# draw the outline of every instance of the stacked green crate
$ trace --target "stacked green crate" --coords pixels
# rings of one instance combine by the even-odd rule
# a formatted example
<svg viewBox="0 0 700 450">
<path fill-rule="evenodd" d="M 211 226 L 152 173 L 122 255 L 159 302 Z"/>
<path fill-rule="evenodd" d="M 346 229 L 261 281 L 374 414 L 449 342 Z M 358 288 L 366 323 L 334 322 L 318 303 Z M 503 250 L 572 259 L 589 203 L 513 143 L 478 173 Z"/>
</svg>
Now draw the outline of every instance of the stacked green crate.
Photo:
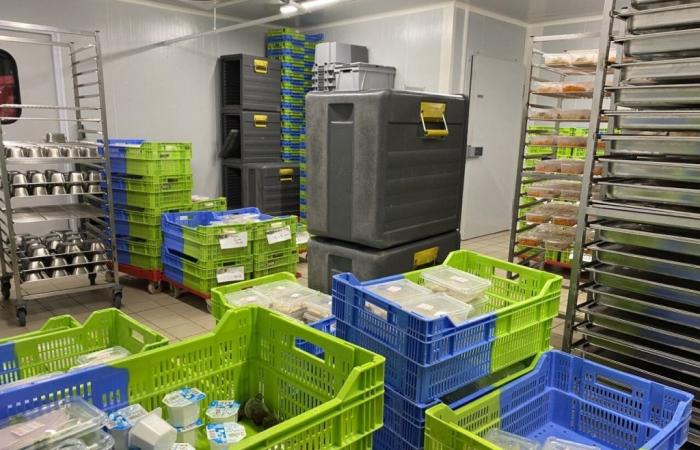
<svg viewBox="0 0 700 450">
<path fill-rule="evenodd" d="M 161 231 L 161 216 L 162 212 L 188 210 L 192 204 L 191 143 L 179 143 L 149 142 L 142 140 L 110 140 L 110 155 L 112 191 L 115 215 L 115 233 L 117 237 L 116 244 L 120 271 L 141 277 L 152 278 L 148 275 L 162 271 L 161 252 L 163 241 Z"/>
</svg>

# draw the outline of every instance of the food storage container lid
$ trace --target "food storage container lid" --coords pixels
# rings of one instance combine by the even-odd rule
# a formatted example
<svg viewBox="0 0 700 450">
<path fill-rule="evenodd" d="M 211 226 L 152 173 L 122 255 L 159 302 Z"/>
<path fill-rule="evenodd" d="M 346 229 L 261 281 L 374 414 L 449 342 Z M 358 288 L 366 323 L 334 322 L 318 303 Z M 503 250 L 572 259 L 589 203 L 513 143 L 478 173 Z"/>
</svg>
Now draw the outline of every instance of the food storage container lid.
<svg viewBox="0 0 700 450">
<path fill-rule="evenodd" d="M 76 358 L 76 365 L 72 369 L 81 368 L 94 365 L 103 364 L 128 357 L 132 354 L 126 349 L 120 346 L 116 346 L 83 355 L 81 355 Z"/>
<path fill-rule="evenodd" d="M 83 436 L 91 432 L 99 431 L 106 418 L 105 413 L 78 397 L 72 397 L 56 401 L 35 409 L 21 413 L 0 422 L 0 441 L 4 450 L 25 450 L 52 447 L 66 440 Z"/>
<path fill-rule="evenodd" d="M 253 288 L 252 289 L 268 297 L 273 301 L 278 300 L 290 300 L 292 301 L 299 300 L 316 292 L 295 282 L 284 280 L 260 285 Z"/>
<path fill-rule="evenodd" d="M 195 388 L 186 387 L 172 392 L 165 395 L 162 402 L 169 408 L 176 408 L 188 406 L 192 404 L 198 403 L 206 398 L 206 395 L 201 391 Z"/>
<path fill-rule="evenodd" d="M 491 281 L 457 269 L 446 266 L 436 266 L 423 270 L 422 275 L 424 280 L 443 286 L 453 291 L 461 293 L 465 296 L 474 297 L 481 295 L 492 286 Z"/>
<path fill-rule="evenodd" d="M 210 403 L 206 411 L 206 416 L 210 419 L 219 419 L 232 417 L 236 417 L 240 408 L 240 403 L 230 400 L 215 400 Z"/>
<path fill-rule="evenodd" d="M 368 290 L 377 294 L 384 298 L 397 303 L 402 304 L 415 298 L 421 296 L 429 295 L 432 291 L 406 279 L 399 279 L 393 281 L 367 286 Z"/>
<path fill-rule="evenodd" d="M 198 419 L 198 420 L 191 424 L 186 426 L 180 427 L 173 427 L 176 429 L 177 433 L 183 433 L 195 430 L 200 427 L 203 426 L 204 423 L 202 419 Z"/>
<path fill-rule="evenodd" d="M 226 301 L 231 305 L 239 307 L 254 305 L 263 306 L 261 307 L 270 308 L 271 300 L 267 296 L 253 289 L 246 289 L 226 294 L 225 297 Z"/>
<path fill-rule="evenodd" d="M 332 296 L 318 292 L 313 292 L 311 295 L 304 297 L 301 301 L 305 310 L 313 315 L 318 316 L 320 320 L 327 317 L 332 314 Z"/>
<path fill-rule="evenodd" d="M 117 431 L 130 429 L 140 418 L 144 417 L 149 413 L 139 404 L 134 404 L 110 413 L 105 423 L 105 427 L 109 430 L 117 430 Z"/>
<path fill-rule="evenodd" d="M 404 304 L 402 308 L 422 316 L 428 319 L 436 319 L 445 316 L 449 317 L 455 325 L 467 321 L 474 309 L 472 305 L 459 300 L 446 294 L 439 293 L 437 294 L 432 294 L 416 298 L 411 301 Z"/>
<path fill-rule="evenodd" d="M 191 444 L 187 443 L 176 443 L 172 445 L 171 450 L 195 450 L 195 449 Z"/>
</svg>

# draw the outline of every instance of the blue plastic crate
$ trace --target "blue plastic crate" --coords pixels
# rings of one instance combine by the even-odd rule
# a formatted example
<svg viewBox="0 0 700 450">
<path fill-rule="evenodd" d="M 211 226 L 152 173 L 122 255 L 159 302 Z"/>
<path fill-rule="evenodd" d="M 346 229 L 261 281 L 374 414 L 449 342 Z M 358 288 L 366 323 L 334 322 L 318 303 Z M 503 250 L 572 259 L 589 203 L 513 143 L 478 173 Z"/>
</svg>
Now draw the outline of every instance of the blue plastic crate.
<svg viewBox="0 0 700 450">
<path fill-rule="evenodd" d="M 293 111 L 304 112 L 304 108 L 305 109 L 303 104 L 295 104 L 286 102 L 282 102 L 281 104 L 281 108 L 286 109 L 292 110 Z"/>
<path fill-rule="evenodd" d="M 298 163 L 300 158 L 299 155 L 288 154 L 286 153 L 282 153 L 282 156 L 283 162 L 290 163 Z"/>
<path fill-rule="evenodd" d="M 402 437 L 385 426 L 373 433 L 373 450 L 422 450 L 423 447 L 412 446 L 409 442 L 405 441 Z"/>
<path fill-rule="evenodd" d="M 311 327 L 333 336 L 336 336 L 336 322 L 335 317 L 331 316 L 309 325 Z M 298 339 L 296 346 L 309 353 L 322 358 L 324 353 L 323 349 L 309 342 Z"/>
<path fill-rule="evenodd" d="M 305 39 L 307 42 L 309 41 L 317 43 L 318 42 L 322 41 L 324 38 L 324 33 L 316 33 L 312 34 L 305 34 Z"/>
</svg>

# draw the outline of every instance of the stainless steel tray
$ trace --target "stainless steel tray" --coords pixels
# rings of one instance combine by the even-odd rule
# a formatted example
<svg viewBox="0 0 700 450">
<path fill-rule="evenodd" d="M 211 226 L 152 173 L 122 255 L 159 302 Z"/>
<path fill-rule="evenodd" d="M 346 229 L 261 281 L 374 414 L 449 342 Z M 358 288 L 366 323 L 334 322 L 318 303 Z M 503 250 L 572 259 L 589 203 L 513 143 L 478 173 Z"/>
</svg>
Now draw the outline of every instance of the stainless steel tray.
<svg viewBox="0 0 700 450">
<path fill-rule="evenodd" d="M 594 285 L 585 289 L 597 304 L 630 312 L 649 317 L 680 324 L 689 327 L 700 328 L 700 305 L 694 308 L 686 305 L 683 306 L 657 298 L 620 291 L 604 286 Z"/>
<path fill-rule="evenodd" d="M 644 271 L 700 282 L 700 258 L 646 249 L 640 247 L 626 246 L 618 244 L 604 243 L 588 247 L 594 252 L 594 258 L 599 262 L 611 265 L 622 266 Z"/>
<path fill-rule="evenodd" d="M 687 28 L 700 25 L 700 5 L 694 4 L 687 5 L 659 5 L 663 7 L 638 11 L 633 11 L 623 12 L 620 17 L 626 17 L 627 31 L 635 33 L 653 30 L 665 30 Z"/>
<path fill-rule="evenodd" d="M 654 155 L 691 156 L 700 156 L 700 137 L 662 136 L 626 135 L 604 135 L 601 140 L 609 143 L 609 152 L 616 154 L 630 154 L 654 156 Z"/>
<path fill-rule="evenodd" d="M 601 264 L 585 269 L 591 273 L 594 280 L 597 284 L 625 291 L 656 297 L 694 307 L 700 304 L 700 283 L 678 279 L 622 267 Z"/>
<path fill-rule="evenodd" d="M 646 181 L 635 180 L 622 182 L 612 181 L 605 181 L 599 182 L 605 192 L 604 197 L 609 200 L 622 200 L 654 203 L 658 203 L 696 208 L 700 207 L 700 188 L 696 188 L 692 185 L 681 185 L 673 183 L 652 180 Z"/>
<path fill-rule="evenodd" d="M 690 183 L 700 183 L 700 163 L 689 163 L 681 160 L 671 161 L 659 159 L 622 159 L 600 158 L 599 161 L 603 163 L 609 175 L 616 177 L 641 177 L 658 180 L 679 181 Z"/>
<path fill-rule="evenodd" d="M 622 83 L 631 84 L 642 84 L 689 81 L 700 81 L 700 58 L 684 58 L 686 59 L 668 60 L 646 61 L 622 64 L 617 64 L 613 66 L 620 70 Z"/>
<path fill-rule="evenodd" d="M 700 55 L 700 29 L 684 30 L 636 35 L 628 35 L 614 38 L 613 41 L 623 43 L 626 56 L 645 58 L 651 58 L 660 56 L 679 57 L 691 57 Z"/>
<path fill-rule="evenodd" d="M 647 340 L 678 348 L 700 356 L 700 335 L 693 330 L 686 329 L 670 324 L 665 328 L 666 324 L 660 321 L 594 304 L 581 307 L 579 311 L 586 313 L 590 322 L 594 324 L 629 336 Z"/>
<path fill-rule="evenodd" d="M 700 212 L 696 212 L 690 208 L 673 205 L 663 205 L 623 200 L 617 200 L 612 202 L 593 199 L 591 205 L 586 208 L 586 213 L 590 216 L 602 219 L 618 220 L 664 227 L 671 227 L 692 230 L 700 230 Z"/>
<path fill-rule="evenodd" d="M 672 6 L 677 5 L 699 3 L 700 0 L 631 0 L 631 4 L 633 8 L 641 10 L 652 8 L 656 8 Z"/>
<path fill-rule="evenodd" d="M 641 108 L 650 107 L 654 108 L 659 107 L 667 108 L 680 107 L 687 107 L 700 105 L 700 84 L 694 83 L 689 83 L 685 84 L 665 85 L 632 85 L 612 87 L 605 88 L 611 93 L 613 102 L 620 106 Z"/>
<path fill-rule="evenodd" d="M 691 353 L 649 341 L 630 339 L 627 335 L 588 323 L 576 326 L 576 331 L 584 335 L 591 344 L 625 355 L 673 369 L 699 379 L 696 383 L 700 383 L 700 360 Z"/>
<path fill-rule="evenodd" d="M 618 128 L 624 131 L 643 131 L 662 132 L 668 135 L 669 132 L 685 132 L 689 131 L 694 132 L 700 131 L 700 111 L 668 111 L 660 110 L 658 111 L 625 111 L 613 112 L 607 111 L 606 113 L 612 120 L 614 128 Z M 645 136 L 645 138 L 652 138 L 660 136 Z M 697 136 L 687 138 L 698 140 Z M 671 136 L 674 137 L 685 137 L 683 136 Z"/>
</svg>

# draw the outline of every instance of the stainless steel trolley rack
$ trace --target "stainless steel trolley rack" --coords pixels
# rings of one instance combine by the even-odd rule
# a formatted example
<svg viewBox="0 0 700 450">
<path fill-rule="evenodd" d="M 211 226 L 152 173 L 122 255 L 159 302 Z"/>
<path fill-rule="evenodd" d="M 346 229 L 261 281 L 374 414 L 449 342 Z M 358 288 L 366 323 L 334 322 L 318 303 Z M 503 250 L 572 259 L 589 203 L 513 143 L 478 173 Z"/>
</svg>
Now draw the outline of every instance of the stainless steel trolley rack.
<svg viewBox="0 0 700 450">
<path fill-rule="evenodd" d="M 52 124 L 66 124 L 67 142 L 11 141 L 7 138 L 12 126 L 0 126 L 0 181 L 2 185 L 0 200 L 0 267 L 2 271 L 2 294 L 5 299 L 12 298 L 19 324 L 25 326 L 28 300 L 102 289 L 112 289 L 112 305 L 120 308 L 122 301 L 122 291 L 119 283 L 115 244 L 109 149 L 99 144 L 108 139 L 99 33 L 95 31 L 77 31 L 24 23 L 0 21 L 0 40 L 20 44 L 54 47 L 54 60 L 65 61 L 72 76 L 73 104 L 36 105 L 24 104 L 2 104 L 0 111 L 20 107 L 22 116 L 1 118 Z M 23 236 L 17 232 L 19 227 L 38 222 L 68 226 L 74 232 L 80 232 L 80 239 L 74 239 L 73 244 L 55 248 L 53 256 L 43 251 L 28 253 L 22 248 Z M 24 169 L 42 169 L 46 167 L 58 169 L 49 173 L 61 173 L 60 169 L 71 168 L 71 174 L 52 178 L 46 174 L 33 183 L 30 175 L 12 180 L 9 168 Z M 12 182 L 22 179 L 23 189 L 14 191 Z M 89 188 L 82 171 L 91 175 Z M 43 265 L 54 256 L 54 266 Z"/>
<path fill-rule="evenodd" d="M 596 69 L 595 65 L 580 64 L 568 66 L 555 66 L 546 64 L 544 51 L 540 48 L 550 43 L 568 46 L 574 44 L 589 43 L 594 47 L 599 37 L 598 32 L 542 36 L 531 36 L 527 42 L 525 65 L 530 69 L 524 93 L 522 122 L 516 179 L 516 189 L 514 198 L 508 260 L 519 264 L 542 269 L 569 270 L 571 248 L 557 251 L 544 249 L 544 246 L 527 246 L 519 243 L 519 236 L 537 227 L 538 223 L 529 223 L 526 218 L 527 211 L 538 206 L 553 202 L 552 198 L 534 198 L 527 195 L 527 186 L 545 180 L 565 180 L 580 181 L 583 175 L 567 173 L 543 173 L 535 170 L 536 162 L 547 159 L 557 159 L 561 149 L 566 152 L 570 146 L 546 145 L 529 145 L 528 136 L 536 132 L 534 127 L 548 126 L 552 128 L 554 134 L 558 135 L 563 126 L 579 127 L 585 132 L 582 124 L 588 124 L 588 117 L 538 117 L 531 114 L 533 108 L 552 111 L 567 108 L 585 109 L 590 107 L 591 92 L 574 93 L 556 92 L 546 93 L 533 91 L 533 84 L 539 82 L 592 81 Z M 557 199 L 556 201 L 576 204 L 577 199 Z M 533 150 L 541 150 L 548 147 L 546 152 Z"/>
<path fill-rule="evenodd" d="M 618 0 L 605 0 L 599 55 L 607 54 L 609 49 L 618 47 L 618 61 L 611 63 L 599 56 L 590 128 L 596 129 L 603 115 L 607 117 L 608 133 L 589 134 L 569 298 L 567 306 L 564 349 L 621 369 L 675 386 L 695 395 L 689 437 L 691 444 L 700 445 L 700 93 L 700 5 L 699 1 L 632 0 L 632 8 L 620 8 Z M 604 166 L 603 177 L 593 178 L 592 169 L 596 161 Z M 605 156 L 595 156 L 598 141 L 605 142 Z M 606 68 L 614 73 L 612 84 L 604 83 Z M 604 93 L 611 96 L 610 109 L 602 108 Z M 591 198 L 590 193 L 598 185 L 602 198 Z M 596 231 L 594 239 L 585 239 L 585 229 Z M 591 262 L 582 262 L 583 252 L 592 252 Z"/>
</svg>

